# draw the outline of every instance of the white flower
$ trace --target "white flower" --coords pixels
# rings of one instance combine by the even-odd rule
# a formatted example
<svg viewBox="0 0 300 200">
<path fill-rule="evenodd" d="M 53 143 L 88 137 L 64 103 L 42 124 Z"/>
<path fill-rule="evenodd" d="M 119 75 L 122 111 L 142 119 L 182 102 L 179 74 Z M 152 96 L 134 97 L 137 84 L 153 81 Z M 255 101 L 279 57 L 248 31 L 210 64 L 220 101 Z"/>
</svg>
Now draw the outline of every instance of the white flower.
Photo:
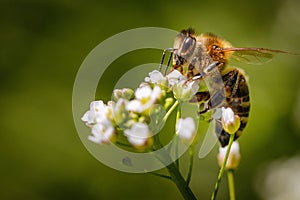
<svg viewBox="0 0 300 200">
<path fill-rule="evenodd" d="M 240 119 L 238 115 L 235 115 L 231 108 L 229 108 L 229 107 L 225 109 L 226 108 L 222 107 L 222 124 L 225 131 L 230 134 L 233 134 L 239 129 L 240 125 Z"/>
<path fill-rule="evenodd" d="M 145 123 L 139 122 L 135 123 L 134 123 L 130 129 L 123 130 L 126 137 L 127 135 L 128 140 L 133 146 L 138 147 L 144 146 L 147 142 L 149 137 L 151 136 L 150 133 L 148 126 Z"/>
<path fill-rule="evenodd" d="M 241 156 L 239 148 L 239 143 L 236 141 L 235 140 L 232 144 L 229 155 L 227 161 L 226 165 L 226 169 L 236 169 L 238 166 L 240 162 Z M 224 147 L 221 147 L 219 148 L 218 161 L 219 166 L 221 167 L 224 161 L 226 153 L 228 146 Z"/>
<path fill-rule="evenodd" d="M 158 86 L 154 86 L 153 90 L 149 85 L 146 85 L 139 88 L 135 91 L 135 99 L 131 101 L 126 105 L 126 109 L 130 111 L 134 111 L 140 113 L 148 109 L 152 106 L 154 105 L 154 104 L 161 95 L 162 93 L 161 88 Z"/>
<path fill-rule="evenodd" d="M 183 81 L 180 82 L 174 85 L 173 88 L 174 97 L 182 101 L 188 101 L 192 99 L 198 90 L 199 88 L 199 81 L 191 81 L 187 82 L 183 80 Z"/>
<path fill-rule="evenodd" d="M 186 80 L 186 77 L 181 74 L 178 70 L 174 70 L 167 75 L 168 76 L 163 76 L 163 75 L 160 71 L 156 70 L 155 70 L 151 72 L 150 72 L 148 77 L 145 78 L 145 82 L 153 83 L 156 84 L 160 84 L 165 85 L 167 81 L 171 87 L 172 87 L 179 82 L 183 80 Z"/>
<path fill-rule="evenodd" d="M 101 100 L 99 101 L 95 101 L 91 102 L 90 106 L 90 110 L 85 113 L 81 119 L 82 119 L 82 121 L 86 122 L 87 125 L 92 125 L 94 124 L 102 121 L 108 119 L 111 112 L 111 108 L 107 106 Z"/>
<path fill-rule="evenodd" d="M 115 130 L 111 122 L 111 121 L 106 120 L 96 124 L 92 127 L 91 133 L 92 131 L 92 135 L 88 136 L 88 139 L 93 142 L 95 143 L 106 144 L 110 142 L 110 141 L 113 142 L 115 138 Z"/>
<path fill-rule="evenodd" d="M 176 128 L 176 132 L 179 136 L 181 138 L 187 140 L 193 139 L 195 135 L 196 131 L 196 126 L 194 121 L 193 118 L 189 117 L 185 118 L 186 119 L 181 118 L 177 121 Z"/>
<path fill-rule="evenodd" d="M 169 85 L 172 87 L 176 84 L 184 80 L 185 82 L 186 78 L 186 77 L 181 74 L 178 70 L 174 70 L 166 76 L 168 80 Z"/>
<path fill-rule="evenodd" d="M 145 82 L 147 82 L 155 84 L 163 84 L 166 80 L 166 78 L 164 77 L 160 71 L 156 70 L 153 71 L 149 73 L 149 77 L 147 77 L 145 78 Z"/>
</svg>

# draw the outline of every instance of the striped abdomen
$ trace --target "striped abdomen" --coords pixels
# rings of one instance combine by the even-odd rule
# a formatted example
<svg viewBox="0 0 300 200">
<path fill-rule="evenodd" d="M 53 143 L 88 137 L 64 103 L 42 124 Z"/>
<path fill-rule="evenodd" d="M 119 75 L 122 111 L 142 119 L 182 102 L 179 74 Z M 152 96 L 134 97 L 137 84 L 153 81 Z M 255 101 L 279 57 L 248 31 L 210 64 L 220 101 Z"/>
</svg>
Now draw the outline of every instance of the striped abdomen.
<svg viewBox="0 0 300 200">
<path fill-rule="evenodd" d="M 222 103 L 226 107 L 230 107 L 236 115 L 240 117 L 241 122 L 240 126 L 238 130 L 235 134 L 235 139 L 237 139 L 242 133 L 247 124 L 250 108 L 250 102 L 248 86 L 244 73 L 239 69 L 235 68 L 225 73 L 222 77 L 224 83 L 225 95 L 225 102 Z M 230 136 L 222 127 L 221 121 L 216 120 L 216 130 L 217 136 L 220 142 L 222 147 L 226 146 L 228 144 Z"/>
</svg>

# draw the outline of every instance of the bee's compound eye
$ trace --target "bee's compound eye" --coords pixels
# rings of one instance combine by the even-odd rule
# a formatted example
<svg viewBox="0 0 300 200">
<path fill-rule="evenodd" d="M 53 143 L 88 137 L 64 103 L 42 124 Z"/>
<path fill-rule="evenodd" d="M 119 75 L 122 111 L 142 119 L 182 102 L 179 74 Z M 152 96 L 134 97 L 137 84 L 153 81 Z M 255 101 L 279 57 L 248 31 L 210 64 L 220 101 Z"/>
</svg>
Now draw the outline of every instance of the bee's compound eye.
<svg viewBox="0 0 300 200">
<path fill-rule="evenodd" d="M 184 42 L 184 46 L 190 47 L 191 46 L 194 44 L 194 39 L 190 37 L 189 38 L 188 36 Z"/>
<path fill-rule="evenodd" d="M 184 40 L 181 52 L 183 53 L 187 53 L 191 48 L 192 50 L 195 44 L 195 39 L 191 37 L 188 37 Z"/>
</svg>

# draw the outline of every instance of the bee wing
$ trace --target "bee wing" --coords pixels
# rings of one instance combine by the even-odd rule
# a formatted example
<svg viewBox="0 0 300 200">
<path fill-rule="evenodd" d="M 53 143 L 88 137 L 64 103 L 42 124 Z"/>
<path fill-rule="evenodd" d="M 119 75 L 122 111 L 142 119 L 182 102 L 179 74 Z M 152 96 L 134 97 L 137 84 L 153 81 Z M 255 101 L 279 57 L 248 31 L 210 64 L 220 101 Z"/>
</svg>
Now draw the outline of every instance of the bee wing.
<svg viewBox="0 0 300 200">
<path fill-rule="evenodd" d="M 216 124 L 215 120 L 211 120 L 213 121 L 211 122 L 205 136 L 200 149 L 199 152 L 198 157 L 201 159 L 208 155 L 210 153 L 217 142 L 218 139 L 217 138 L 215 133 L 216 129 L 215 130 Z"/>
<path fill-rule="evenodd" d="M 224 103 L 225 99 L 225 95 L 224 90 L 225 86 L 223 81 L 222 76 L 219 71 L 218 68 L 215 68 L 207 74 L 204 78 L 205 85 L 206 85 L 210 95 L 210 101 L 209 99 L 211 109 L 215 109 L 219 107 Z"/>
<path fill-rule="evenodd" d="M 199 158 L 203 158 L 210 153 L 210 152 L 213 148 L 217 142 L 218 140 L 217 136 L 221 134 L 222 130 L 223 129 L 220 129 L 216 128 L 216 120 L 220 118 L 221 117 L 220 112 L 221 111 L 218 107 L 223 103 L 225 97 L 224 90 L 224 83 L 222 79 L 222 77 L 217 67 L 208 73 L 204 78 L 205 83 L 209 91 L 211 97 L 210 100 L 211 108 L 215 110 L 215 112 L 212 116 L 212 121 L 210 124 L 202 144 L 198 155 Z"/>
<path fill-rule="evenodd" d="M 210 93 L 214 93 L 214 91 L 217 91 L 224 87 L 223 80 L 222 81 L 222 76 L 217 67 L 215 67 L 215 68 L 209 71 L 203 78 L 206 85 Z"/>
<path fill-rule="evenodd" d="M 270 61 L 271 61 L 275 54 L 280 53 L 291 54 L 293 54 L 288 52 L 277 50 L 275 50 L 263 48 L 225 48 L 221 50 L 225 52 L 233 52 L 233 54 L 231 56 L 232 59 L 236 61 L 245 63 L 249 64 L 253 64 L 258 65 L 266 63 Z"/>
</svg>

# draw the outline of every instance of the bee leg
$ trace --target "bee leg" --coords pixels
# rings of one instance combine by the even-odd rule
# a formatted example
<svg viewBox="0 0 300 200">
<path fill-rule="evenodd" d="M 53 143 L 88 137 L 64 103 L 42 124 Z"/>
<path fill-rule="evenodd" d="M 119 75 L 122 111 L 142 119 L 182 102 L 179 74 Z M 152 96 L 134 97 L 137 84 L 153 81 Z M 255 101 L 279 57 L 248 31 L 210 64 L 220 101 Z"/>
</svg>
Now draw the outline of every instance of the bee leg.
<svg viewBox="0 0 300 200">
<path fill-rule="evenodd" d="M 161 71 L 162 69 L 162 67 L 166 53 L 167 51 L 171 52 L 171 54 L 168 60 L 168 63 L 167 68 L 170 63 L 171 58 L 174 51 L 174 48 L 168 48 L 164 50 L 162 56 L 161 61 L 159 67 L 159 69 L 157 70 Z"/>
<path fill-rule="evenodd" d="M 211 106 L 209 104 L 209 100 L 205 102 L 203 108 L 203 109 L 198 112 L 198 115 L 201 115 L 206 113 L 212 110 Z"/>
<path fill-rule="evenodd" d="M 189 63 L 187 69 L 186 75 L 188 79 L 190 79 L 199 74 L 199 73 L 195 66 L 200 66 L 200 64 L 197 57 L 193 57 Z"/>
<path fill-rule="evenodd" d="M 220 62 L 216 61 L 214 62 L 209 65 L 204 69 L 204 73 L 206 74 L 210 72 L 214 69 L 220 65 Z"/>
<path fill-rule="evenodd" d="M 206 105 L 205 109 L 202 110 L 198 112 L 198 115 L 203 117 L 202 120 L 208 123 L 213 122 L 211 121 L 215 120 L 213 116 L 210 116 L 208 119 L 207 116 L 203 115 L 204 114 L 212 110 L 210 109 L 212 108 L 210 108 Z"/>
<path fill-rule="evenodd" d="M 164 76 L 166 76 L 167 72 L 168 69 L 173 55 L 173 51 L 172 50 L 168 59 L 168 61 L 166 67 L 164 71 Z"/>
<path fill-rule="evenodd" d="M 197 92 L 194 96 L 189 102 L 194 103 L 202 103 L 208 100 L 209 100 L 210 96 L 209 92 L 207 91 L 200 91 L 202 92 Z"/>
<path fill-rule="evenodd" d="M 198 116 L 199 115 L 203 114 L 209 111 L 210 109 L 208 107 L 203 110 L 198 112 Z"/>
<path fill-rule="evenodd" d="M 192 80 L 197 80 L 203 78 L 205 76 L 215 68 L 219 66 L 220 63 L 216 61 L 217 62 L 214 62 L 211 64 L 206 68 L 205 69 L 205 70 L 198 75 L 197 75 L 193 77 L 192 76 Z"/>
<path fill-rule="evenodd" d="M 207 112 L 211 109 L 209 105 L 210 93 L 207 91 L 200 91 L 202 92 L 197 92 L 194 96 L 189 102 L 192 103 L 196 103 L 200 104 L 199 108 L 201 109 L 204 108 L 204 109 L 198 112 L 198 116 L 199 115 L 203 114 Z"/>
</svg>

